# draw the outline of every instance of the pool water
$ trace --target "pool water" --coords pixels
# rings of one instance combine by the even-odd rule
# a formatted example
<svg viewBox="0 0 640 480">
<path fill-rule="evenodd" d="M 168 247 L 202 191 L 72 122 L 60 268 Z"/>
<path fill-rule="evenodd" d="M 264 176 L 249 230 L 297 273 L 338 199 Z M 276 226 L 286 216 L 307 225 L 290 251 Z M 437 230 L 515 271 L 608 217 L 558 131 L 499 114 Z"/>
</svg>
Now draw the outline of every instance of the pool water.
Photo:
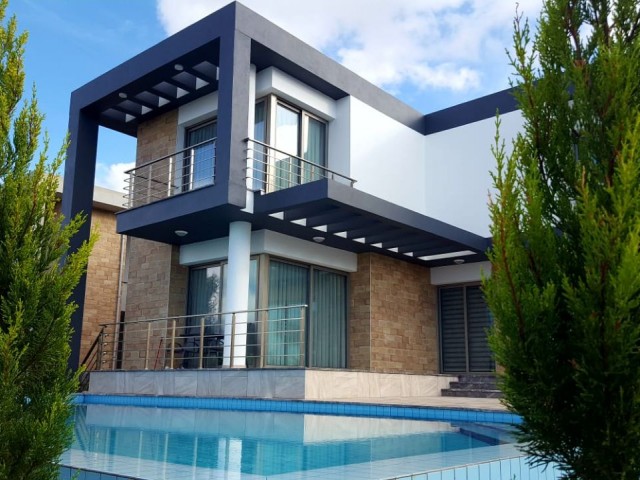
<svg viewBox="0 0 640 480">
<path fill-rule="evenodd" d="M 384 473 L 375 471 L 376 465 L 382 466 L 391 462 L 395 465 L 406 463 L 409 473 L 418 471 L 415 459 L 439 457 L 448 452 L 466 452 L 511 442 L 508 426 L 502 425 L 454 423 L 401 419 L 335 416 L 291 413 L 132 407 L 97 405 L 77 405 L 75 412 L 75 437 L 72 447 L 62 462 L 69 465 L 73 458 L 98 459 L 102 465 L 92 465 L 104 471 L 132 475 L 132 471 L 118 471 L 118 465 L 137 463 L 138 467 L 134 473 L 142 478 L 185 478 L 185 467 L 195 473 L 188 478 L 223 478 L 215 473 L 225 472 L 235 478 L 312 478 L 315 474 L 319 478 L 339 477 L 336 472 L 344 472 L 346 467 L 363 466 L 367 473 L 358 478 L 382 478 Z M 149 476 L 149 466 L 163 466 L 161 476 Z"/>
</svg>

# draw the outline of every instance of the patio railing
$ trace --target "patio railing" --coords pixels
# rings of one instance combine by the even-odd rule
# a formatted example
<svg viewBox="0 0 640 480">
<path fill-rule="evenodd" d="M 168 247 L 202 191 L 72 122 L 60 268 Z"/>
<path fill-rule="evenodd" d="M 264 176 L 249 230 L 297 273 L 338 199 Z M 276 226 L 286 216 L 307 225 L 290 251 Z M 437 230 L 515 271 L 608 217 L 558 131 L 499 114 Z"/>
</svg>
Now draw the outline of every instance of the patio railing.
<svg viewBox="0 0 640 480">
<path fill-rule="evenodd" d="M 99 335 L 97 352 L 99 356 L 95 370 L 159 370 L 185 368 L 189 369 L 247 367 L 255 368 L 270 367 L 305 367 L 306 349 L 305 331 L 307 304 L 254 310 L 181 316 L 148 320 L 103 324 Z"/>
<path fill-rule="evenodd" d="M 312 161 L 284 151 L 257 140 L 247 138 L 247 175 L 253 190 L 269 193 L 326 178 L 335 180 L 353 187 L 356 180 L 327 168 Z"/>
<path fill-rule="evenodd" d="M 137 166 L 125 172 L 128 176 L 126 190 L 126 207 L 131 208 L 149 204 L 159 200 L 202 187 L 213 184 L 215 179 L 216 139 L 211 139 L 176 152 Z"/>
</svg>

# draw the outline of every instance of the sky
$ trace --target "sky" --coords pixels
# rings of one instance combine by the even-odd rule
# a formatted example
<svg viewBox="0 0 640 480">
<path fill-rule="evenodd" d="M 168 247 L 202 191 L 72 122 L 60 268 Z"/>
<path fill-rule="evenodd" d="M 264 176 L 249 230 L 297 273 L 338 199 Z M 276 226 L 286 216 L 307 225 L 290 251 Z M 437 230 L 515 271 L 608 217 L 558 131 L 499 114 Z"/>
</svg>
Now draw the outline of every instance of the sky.
<svg viewBox="0 0 640 480">
<path fill-rule="evenodd" d="M 311 2 L 302 0 L 241 0 L 245 5 L 423 113 L 429 113 L 507 88 L 512 71 L 505 49 L 510 49 L 516 0 L 324 0 Z M 19 29 L 30 33 L 25 55 L 27 90 L 35 83 L 40 109 L 46 114 L 45 127 L 49 134 L 52 152 L 60 148 L 67 131 L 70 93 L 105 72 L 228 3 L 228 0 L 10 0 L 9 13 L 17 16 Z M 100 128 L 95 184 L 115 189 L 122 189 L 125 170 L 132 167 L 135 156 L 135 138 Z M 519 11 L 533 22 L 539 16 L 542 0 L 518 0 Z"/>
</svg>

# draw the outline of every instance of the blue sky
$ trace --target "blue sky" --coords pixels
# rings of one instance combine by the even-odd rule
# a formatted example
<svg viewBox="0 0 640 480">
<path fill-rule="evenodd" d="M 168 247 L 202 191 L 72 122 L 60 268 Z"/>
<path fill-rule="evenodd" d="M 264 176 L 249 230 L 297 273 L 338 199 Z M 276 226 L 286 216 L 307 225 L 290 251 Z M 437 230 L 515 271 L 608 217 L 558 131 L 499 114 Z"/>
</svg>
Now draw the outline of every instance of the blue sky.
<svg viewBox="0 0 640 480">
<path fill-rule="evenodd" d="M 508 87 L 509 68 L 505 50 L 510 44 L 515 5 L 514 0 L 324 0 L 320 3 L 295 0 L 245 0 L 243 3 L 425 114 Z M 17 15 L 19 28 L 29 32 L 25 61 L 28 87 L 35 81 L 40 108 L 46 115 L 45 126 L 50 136 L 52 149 L 57 150 L 67 130 L 69 99 L 72 91 L 129 58 L 224 5 L 227 0 L 10 0 L 9 13 Z M 101 128 L 100 134 L 96 183 L 115 188 L 121 180 L 120 173 L 134 160 L 136 140 Z M 537 17 L 542 0 L 519 0 L 520 10 L 533 19 Z"/>
</svg>

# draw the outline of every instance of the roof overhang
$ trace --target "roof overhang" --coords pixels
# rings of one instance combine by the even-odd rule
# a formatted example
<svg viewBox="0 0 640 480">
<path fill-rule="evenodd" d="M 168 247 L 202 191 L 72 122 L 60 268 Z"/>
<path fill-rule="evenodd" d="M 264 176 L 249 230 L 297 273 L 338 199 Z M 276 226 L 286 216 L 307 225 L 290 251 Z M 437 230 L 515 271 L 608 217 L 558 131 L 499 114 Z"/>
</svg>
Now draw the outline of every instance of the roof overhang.
<svg viewBox="0 0 640 480">
<path fill-rule="evenodd" d="M 486 253 L 491 240 L 399 206 L 330 179 L 325 179 L 265 195 L 255 194 L 253 213 L 225 203 L 223 196 L 216 198 L 214 186 L 190 192 L 145 206 L 118 213 L 118 232 L 165 243 L 178 244 L 191 243 L 228 236 L 228 224 L 235 221 L 250 221 L 253 230 L 271 230 L 291 236 L 356 253 L 373 252 L 428 266 L 449 265 L 463 260 L 468 263 L 486 260 Z M 189 235 L 180 238 L 175 234 L 175 230 L 185 230 Z"/>
</svg>

